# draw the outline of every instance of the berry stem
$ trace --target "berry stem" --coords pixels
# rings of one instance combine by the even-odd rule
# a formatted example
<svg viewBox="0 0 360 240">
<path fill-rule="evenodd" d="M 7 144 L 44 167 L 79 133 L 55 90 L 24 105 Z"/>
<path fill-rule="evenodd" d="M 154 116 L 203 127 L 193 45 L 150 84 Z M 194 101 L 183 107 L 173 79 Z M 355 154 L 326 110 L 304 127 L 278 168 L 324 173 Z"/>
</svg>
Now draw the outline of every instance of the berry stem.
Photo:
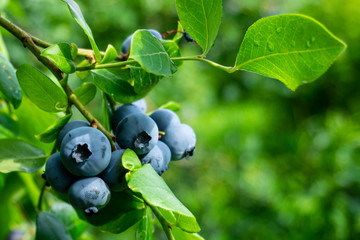
<svg viewBox="0 0 360 240">
<path fill-rule="evenodd" d="M 73 92 L 68 85 L 67 85 L 65 89 L 66 92 L 70 101 L 81 113 L 88 121 L 94 125 L 96 125 L 99 130 L 105 134 L 105 135 L 109 140 L 113 151 L 117 149 L 116 148 L 114 141 L 115 137 L 109 132 L 105 129 L 105 128 L 86 108 L 80 101 L 78 98 Z"/>
<path fill-rule="evenodd" d="M 172 230 L 171 226 L 162 215 L 158 208 L 147 203 L 150 207 L 154 214 L 161 224 L 164 231 L 168 239 L 169 240 L 175 240 L 175 237 L 173 235 L 171 230 Z"/>
</svg>

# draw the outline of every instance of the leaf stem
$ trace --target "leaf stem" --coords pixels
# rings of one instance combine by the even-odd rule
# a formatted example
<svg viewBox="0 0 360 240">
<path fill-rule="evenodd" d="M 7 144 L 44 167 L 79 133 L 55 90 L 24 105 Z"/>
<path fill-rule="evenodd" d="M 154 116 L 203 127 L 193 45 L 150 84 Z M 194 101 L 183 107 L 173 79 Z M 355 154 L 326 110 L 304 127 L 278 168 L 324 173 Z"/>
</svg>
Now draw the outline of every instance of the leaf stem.
<svg viewBox="0 0 360 240">
<path fill-rule="evenodd" d="M 190 61 L 188 60 L 195 61 L 199 61 L 207 63 L 218 69 L 225 71 L 229 73 L 235 72 L 234 71 L 233 67 L 224 66 L 215 62 L 212 61 L 204 58 L 200 56 L 190 56 L 188 57 L 174 57 L 170 59 L 173 61 Z"/>
<path fill-rule="evenodd" d="M 147 205 L 149 205 L 151 209 L 161 224 L 164 231 L 168 239 L 169 240 L 175 240 L 175 238 L 172 233 L 171 230 L 172 230 L 171 227 L 166 220 L 161 214 L 161 213 L 158 209 L 158 208 L 147 203 Z"/>
<path fill-rule="evenodd" d="M 234 68 L 221 65 L 217 63 L 207 59 L 205 59 L 199 56 L 190 56 L 188 57 L 174 57 L 170 59 L 173 61 L 199 61 L 207 63 L 218 69 L 231 73 L 234 72 Z M 115 62 L 117 63 L 99 64 L 81 67 L 77 67 L 75 71 L 86 71 L 94 69 L 98 69 L 111 68 L 119 67 L 136 63 L 136 61 L 134 60 L 126 60 L 128 61 Z"/>
<path fill-rule="evenodd" d="M 99 69 L 110 68 L 121 67 L 127 65 L 136 63 L 136 61 L 134 60 L 126 60 L 128 61 L 123 61 L 114 63 L 100 64 L 92 65 L 88 66 L 78 67 L 77 66 L 76 71 L 86 71 L 94 69 Z"/>
</svg>

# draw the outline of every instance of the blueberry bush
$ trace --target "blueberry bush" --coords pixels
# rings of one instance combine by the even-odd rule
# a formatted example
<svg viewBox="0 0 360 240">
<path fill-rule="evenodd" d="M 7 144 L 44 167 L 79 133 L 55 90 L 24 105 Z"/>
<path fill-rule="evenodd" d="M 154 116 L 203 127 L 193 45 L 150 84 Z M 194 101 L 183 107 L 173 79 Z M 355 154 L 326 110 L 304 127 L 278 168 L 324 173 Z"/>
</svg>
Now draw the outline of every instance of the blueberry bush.
<svg viewBox="0 0 360 240">
<path fill-rule="evenodd" d="M 34 67 L 32 63 L 23 63 L 15 68 L 10 60 L 12 49 L 1 40 L 0 49 L 1 70 L 0 75 L 1 115 L 0 136 L 0 183 L 14 180 L 7 192 L 15 193 L 24 181 L 29 198 L 26 215 L 29 222 L 36 222 L 35 229 L 26 233 L 37 239 L 85 239 L 94 229 L 119 235 L 130 228 L 135 228 L 133 239 L 153 239 L 154 229 L 161 228 L 168 239 L 204 239 L 199 235 L 200 227 L 195 216 L 172 192 L 162 177 L 165 171 L 171 174 L 173 162 L 183 159 L 192 159 L 196 152 L 197 130 L 178 118 L 179 105 L 171 101 L 150 112 L 144 99 L 156 85 L 170 78 L 181 68 L 188 72 L 186 62 L 200 62 L 229 74 L 241 71 L 251 72 L 278 80 L 292 91 L 305 84 L 313 82 L 325 73 L 346 48 L 346 44 L 315 19 L 304 14 L 282 14 L 265 17 L 258 20 L 247 29 L 232 65 L 223 65 L 212 60 L 208 56 L 216 41 L 221 24 L 223 4 L 221 0 L 196 1 L 192 0 L 179 0 L 175 2 L 178 19 L 172 23 L 173 29 L 162 31 L 140 27 L 129 36 L 122 36 L 124 40 L 119 50 L 109 43 L 103 52 L 98 46 L 92 30 L 76 0 L 52 1 L 67 6 L 70 18 L 81 28 L 89 43 L 90 48 L 82 48 L 69 39 L 56 43 L 50 43 L 37 37 L 18 24 L 11 14 L 11 4 L 6 2 L 2 7 L 5 14 L 0 17 L 2 32 L 14 36 L 41 65 Z M 182 55 L 181 50 L 182 44 L 190 44 L 199 49 L 201 53 L 194 55 Z M 8 223 L 0 237 L 16 235 Z M 95 97 L 99 100 L 94 115 L 88 106 Z M 74 77 L 82 83 L 73 89 Z M 81 115 L 84 120 L 74 119 L 75 114 Z M 200 94 L 194 88 L 192 94 Z"/>
</svg>

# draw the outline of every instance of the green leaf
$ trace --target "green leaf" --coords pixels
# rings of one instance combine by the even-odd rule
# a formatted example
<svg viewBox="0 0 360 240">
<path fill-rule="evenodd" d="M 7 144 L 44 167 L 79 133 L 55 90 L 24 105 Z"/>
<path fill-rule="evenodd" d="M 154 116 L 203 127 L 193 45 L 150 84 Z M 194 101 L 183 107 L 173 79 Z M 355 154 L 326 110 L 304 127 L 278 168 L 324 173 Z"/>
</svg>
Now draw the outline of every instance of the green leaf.
<svg viewBox="0 0 360 240">
<path fill-rule="evenodd" d="M 0 91 L 8 101 L 10 101 L 14 107 L 15 108 L 16 108 L 20 105 L 22 97 L 19 83 L 16 77 L 15 70 L 14 68 L 8 59 L 0 52 Z"/>
<path fill-rule="evenodd" d="M 177 43 L 179 43 L 183 36 L 183 33 L 182 33 L 184 30 L 182 24 L 181 25 L 180 21 L 178 21 L 178 26 L 177 31 L 178 31 L 174 36 L 172 40 L 176 42 Z"/>
<path fill-rule="evenodd" d="M 190 36 L 199 44 L 203 51 L 203 57 L 207 54 L 212 47 L 217 36 L 221 21 L 222 13 L 222 1 L 220 0 L 197 1 L 191 0 L 176 0 L 176 6 L 179 18 L 181 23 L 183 27 Z"/>
<path fill-rule="evenodd" d="M 178 103 L 171 101 L 159 107 L 159 109 L 168 109 L 173 111 L 176 112 L 180 110 L 180 105 Z"/>
<path fill-rule="evenodd" d="M 45 130 L 44 132 L 38 135 L 36 135 L 36 138 L 43 142 L 50 143 L 56 140 L 57 136 L 59 132 L 70 119 L 72 115 L 73 114 L 69 114 L 59 119 Z"/>
<path fill-rule="evenodd" d="M 177 57 L 181 57 L 180 49 L 177 42 L 174 40 L 162 40 L 162 43 L 166 51 L 170 57 L 170 58 Z M 178 67 L 182 65 L 183 61 L 177 61 L 174 63 L 176 67 Z"/>
<path fill-rule="evenodd" d="M 124 103 L 130 103 L 142 97 L 142 95 L 138 95 L 134 90 L 134 87 L 128 82 L 124 80 L 117 75 L 107 70 L 94 70 L 92 71 L 91 71 L 94 81 L 97 87 L 98 87 L 103 91 L 113 97 L 116 101 Z"/>
<path fill-rule="evenodd" d="M 138 94 L 145 94 L 149 92 L 159 81 L 161 77 L 150 73 L 145 71 L 140 67 L 130 67 L 130 73 L 134 83 L 134 91 Z"/>
<path fill-rule="evenodd" d="M 105 52 L 105 54 L 101 62 L 102 64 L 111 62 L 115 60 L 117 56 L 117 52 L 115 48 L 110 44 L 109 44 Z"/>
<path fill-rule="evenodd" d="M 132 226 L 140 220 L 144 216 L 145 212 L 145 206 L 144 202 L 140 199 L 132 195 L 129 189 L 121 192 L 112 192 L 111 200 L 107 205 L 96 214 L 91 216 L 88 216 L 79 211 L 78 212 L 80 218 L 86 219 L 89 223 L 93 225 L 98 227 L 101 231 L 107 231 L 113 233 L 120 233 Z"/>
<path fill-rule="evenodd" d="M 76 71 L 77 78 L 78 76 L 80 79 L 84 79 L 90 75 L 90 71 Z M 77 65 L 78 67 L 89 66 L 91 65 L 88 60 L 84 60 Z"/>
<path fill-rule="evenodd" d="M 19 82 L 22 89 L 34 104 L 35 104 L 41 109 L 45 111 L 52 112 L 64 111 L 68 104 L 67 97 L 64 91 L 58 81 L 54 81 L 41 72 L 35 68 L 28 64 L 24 64 L 19 67 L 16 73 Z"/>
<path fill-rule="evenodd" d="M 66 43 L 58 43 L 60 44 L 55 44 L 47 48 L 42 51 L 41 56 L 47 57 L 49 59 L 63 72 L 66 73 L 71 73 L 75 72 L 75 64 L 73 61 L 73 56 L 72 58 L 73 53 L 70 45 Z"/>
<path fill-rule="evenodd" d="M 103 94 L 102 109 L 102 122 L 104 127 L 109 131 L 111 131 L 110 123 L 111 119 L 111 107 L 107 98 L 107 96 L 104 92 Z"/>
<path fill-rule="evenodd" d="M 139 224 L 136 231 L 136 239 L 139 240 L 152 240 L 153 238 L 153 234 L 154 228 L 151 215 L 151 208 L 147 207 L 146 212 Z"/>
<path fill-rule="evenodd" d="M 17 123 L 18 126 L 19 138 L 24 139 L 25 141 L 30 143 L 36 147 L 42 149 L 46 152 L 50 152 L 53 147 L 53 144 L 46 143 L 42 142 L 34 136 L 43 132 L 51 125 L 56 121 L 58 117 L 57 114 L 47 112 L 40 109 L 30 101 L 27 97 L 23 97 L 23 100 L 19 108 L 15 110 L 15 114 L 18 118 Z"/>
<path fill-rule="evenodd" d="M 71 235 L 72 239 L 78 239 L 87 228 L 88 227 L 88 223 L 82 220 L 78 217 L 77 213 L 71 205 L 63 202 L 55 202 L 51 207 L 50 212 L 54 214 L 57 218 L 61 220 L 65 227 L 67 232 Z"/>
<path fill-rule="evenodd" d="M 200 234 L 194 233 L 189 233 L 184 231 L 179 228 L 175 227 L 173 227 L 172 230 L 172 232 L 176 240 L 204 240 L 204 238 L 199 235 Z"/>
<path fill-rule="evenodd" d="M 80 8 L 78 4 L 73 0 L 61 0 L 66 3 L 67 3 L 68 6 L 72 16 L 75 20 L 80 26 L 88 37 L 93 50 L 94 50 L 94 53 L 96 61 L 99 62 L 101 61 L 101 55 L 99 50 L 96 44 L 91 30 L 84 18 Z"/>
<path fill-rule="evenodd" d="M 90 82 L 86 82 L 82 84 L 82 86 L 74 90 L 74 93 L 78 98 L 83 105 L 87 105 L 91 100 L 93 100 L 96 94 L 96 89 L 97 91 L 95 84 L 94 84 Z"/>
<path fill-rule="evenodd" d="M 238 53 L 235 65 L 234 70 L 240 69 L 255 72 L 279 80 L 292 90 L 295 90 L 300 85 L 314 81 L 326 71 L 337 57 L 343 52 L 346 47 L 345 43 L 340 40 L 326 29 L 323 25 L 314 19 L 304 15 L 296 14 L 286 14 L 282 15 L 268 17 L 261 19 L 252 25 L 247 31 Z"/>
<path fill-rule="evenodd" d="M 72 240 L 71 236 L 70 236 L 61 220 L 60 220 L 53 214 L 49 212 L 40 212 L 37 217 L 36 222 L 36 235 L 35 240 L 50 240 L 48 239 L 57 240 Z"/>
<path fill-rule="evenodd" d="M 166 76 L 171 76 L 176 71 L 176 67 L 170 58 L 163 46 L 160 40 L 152 35 L 149 31 L 145 30 L 137 30 L 134 34 L 132 40 L 130 50 L 130 54 L 129 59 L 132 59 L 136 61 L 147 71 L 153 73 L 157 75 Z"/>
<path fill-rule="evenodd" d="M 142 165 L 137 155 L 134 151 L 130 149 L 126 149 L 122 157 L 122 164 L 124 168 L 129 170 L 131 171 L 142 167 Z"/>
<path fill-rule="evenodd" d="M 20 171 L 27 172 L 31 173 L 36 171 L 41 168 L 44 164 L 47 156 L 41 149 L 36 148 L 29 144 L 21 140 L 11 139 L 0 139 L 0 172 L 6 173 L 14 171 Z"/>
<path fill-rule="evenodd" d="M 150 164 L 146 164 L 140 168 L 136 168 L 126 174 L 126 178 L 129 187 L 133 192 L 141 194 L 146 203 L 154 207 L 157 207 L 162 215 L 170 225 L 179 227 L 185 231 L 190 232 L 199 232 L 200 228 L 193 214 L 176 198 L 163 179 L 158 175 Z M 138 159 L 139 164 L 141 164 Z"/>
<path fill-rule="evenodd" d="M 8 115 L 0 112 L 0 139 L 5 138 L 16 138 L 19 133 L 19 126 L 18 122 L 13 119 Z"/>
</svg>

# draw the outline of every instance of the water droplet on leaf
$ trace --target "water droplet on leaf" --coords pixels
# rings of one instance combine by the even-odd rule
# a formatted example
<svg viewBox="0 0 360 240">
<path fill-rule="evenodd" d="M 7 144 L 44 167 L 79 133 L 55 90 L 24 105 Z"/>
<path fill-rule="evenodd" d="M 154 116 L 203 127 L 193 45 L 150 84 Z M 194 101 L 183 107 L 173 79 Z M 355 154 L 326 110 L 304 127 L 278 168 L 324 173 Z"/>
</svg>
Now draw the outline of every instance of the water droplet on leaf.
<svg viewBox="0 0 360 240">
<path fill-rule="evenodd" d="M 306 44 L 308 48 L 311 47 L 311 42 L 309 41 L 308 40 Z"/>
<path fill-rule="evenodd" d="M 291 42 L 291 46 L 294 47 L 295 47 L 296 44 L 294 40 Z"/>
<path fill-rule="evenodd" d="M 276 30 L 277 33 L 280 33 L 282 29 L 282 27 L 277 27 Z"/>
<path fill-rule="evenodd" d="M 254 42 L 255 46 L 260 46 L 260 41 L 259 40 L 255 40 Z"/>
<path fill-rule="evenodd" d="M 317 39 L 314 37 L 313 37 L 311 38 L 311 42 L 313 42 Z"/>
</svg>

